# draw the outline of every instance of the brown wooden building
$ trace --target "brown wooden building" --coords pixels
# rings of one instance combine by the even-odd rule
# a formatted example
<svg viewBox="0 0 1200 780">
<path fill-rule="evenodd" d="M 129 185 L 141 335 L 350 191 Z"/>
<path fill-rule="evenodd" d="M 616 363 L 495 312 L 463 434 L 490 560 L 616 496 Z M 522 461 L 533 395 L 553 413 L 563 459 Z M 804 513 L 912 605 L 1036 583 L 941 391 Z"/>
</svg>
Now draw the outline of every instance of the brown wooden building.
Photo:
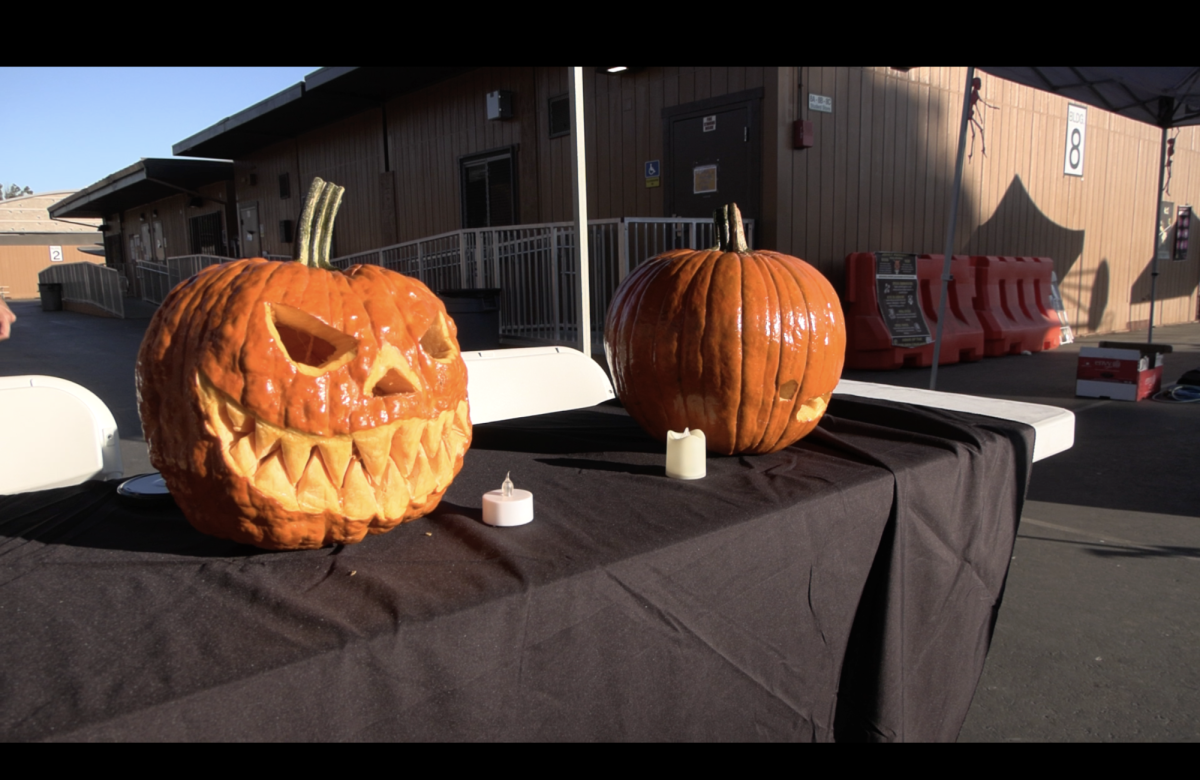
<svg viewBox="0 0 1200 780">
<path fill-rule="evenodd" d="M 589 218 L 704 216 L 717 204 L 736 200 L 756 223 L 756 244 L 804 257 L 841 288 L 845 255 L 859 251 L 943 252 L 965 68 L 782 67 L 650 67 L 610 74 L 601 68 L 586 68 L 584 97 Z M 492 68 L 324 68 L 298 84 L 175 145 L 174 154 L 231 159 L 241 254 L 288 254 L 304 193 L 316 175 L 347 187 L 335 234 L 334 255 L 345 255 L 467 227 L 566 221 L 572 217 L 567 67 L 500 67 Z M 1149 267 L 1153 243 L 1158 129 L 1093 108 L 1086 110 L 1086 147 L 1080 176 L 1064 174 L 1068 100 L 984 74 L 965 168 L 956 253 L 1053 256 L 1072 326 L 1086 334 L 1141 328 L 1149 316 Z M 1157 323 L 1193 321 L 1197 312 L 1198 250 L 1190 249 L 1184 260 L 1160 265 Z M 1200 202 L 1200 131 L 1189 127 L 1177 133 L 1168 200 L 1179 205 Z M 795 143 L 795 121 L 811 121 L 811 146 Z"/>
<path fill-rule="evenodd" d="M 0 297 L 13 300 L 38 298 L 38 273 L 53 264 L 83 262 L 104 263 L 103 256 L 95 254 L 100 248 L 99 220 L 84 220 L 69 222 L 52 219 L 49 212 L 61 200 L 72 196 L 75 191 L 55 191 L 34 194 L 0 201 Z"/>
<path fill-rule="evenodd" d="M 137 266 L 148 263 L 160 264 L 168 257 L 192 254 L 227 256 L 236 255 L 236 248 L 231 246 L 229 226 L 234 223 L 233 165 L 229 162 L 213 160 L 152 159 L 141 160 L 62 200 L 51 207 L 51 216 L 61 219 L 100 219 L 107 265 L 121 271 L 130 294 L 137 298 L 141 293 Z"/>
</svg>

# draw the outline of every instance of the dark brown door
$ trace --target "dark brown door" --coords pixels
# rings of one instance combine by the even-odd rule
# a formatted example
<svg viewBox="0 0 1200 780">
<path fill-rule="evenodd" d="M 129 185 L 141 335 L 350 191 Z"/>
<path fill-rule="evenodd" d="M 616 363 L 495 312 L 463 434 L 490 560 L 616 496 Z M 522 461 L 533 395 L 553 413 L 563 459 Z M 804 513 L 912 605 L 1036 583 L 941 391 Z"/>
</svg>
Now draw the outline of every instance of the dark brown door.
<svg viewBox="0 0 1200 780">
<path fill-rule="evenodd" d="M 732 202 L 737 203 L 745 218 L 758 218 L 762 186 L 759 117 L 761 98 L 755 91 L 706 100 L 665 110 L 667 160 L 665 168 L 667 191 L 665 197 L 667 213 L 687 217 L 711 217 L 716 207 Z"/>
</svg>

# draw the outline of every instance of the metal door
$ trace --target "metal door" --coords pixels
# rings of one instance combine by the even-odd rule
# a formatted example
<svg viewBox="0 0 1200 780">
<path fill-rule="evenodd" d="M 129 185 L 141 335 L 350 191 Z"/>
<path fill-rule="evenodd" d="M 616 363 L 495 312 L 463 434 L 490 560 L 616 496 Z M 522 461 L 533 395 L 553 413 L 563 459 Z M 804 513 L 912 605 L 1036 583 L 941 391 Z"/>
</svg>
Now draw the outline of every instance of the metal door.
<svg viewBox="0 0 1200 780">
<path fill-rule="evenodd" d="M 241 240 L 241 257 L 262 257 L 262 252 L 260 238 L 260 228 L 257 203 L 239 207 L 239 213 L 240 231 L 239 236 Z"/>
<path fill-rule="evenodd" d="M 665 111 L 667 159 L 665 203 L 667 213 L 685 217 L 710 217 L 717 207 L 732 202 L 737 203 L 744 218 L 758 218 L 761 189 L 759 111 L 760 99 L 754 98 L 731 101 L 726 98 L 715 98 Z"/>
</svg>

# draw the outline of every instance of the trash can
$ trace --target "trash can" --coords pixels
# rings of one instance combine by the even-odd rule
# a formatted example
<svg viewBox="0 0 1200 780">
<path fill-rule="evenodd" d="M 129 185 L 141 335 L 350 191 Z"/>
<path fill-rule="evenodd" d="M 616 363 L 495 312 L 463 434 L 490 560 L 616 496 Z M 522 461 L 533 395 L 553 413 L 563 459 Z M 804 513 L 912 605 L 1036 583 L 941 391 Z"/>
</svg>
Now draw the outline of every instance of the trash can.
<svg viewBox="0 0 1200 780">
<path fill-rule="evenodd" d="M 39 283 L 38 286 L 41 299 L 42 310 L 47 312 L 52 311 L 61 311 L 63 307 L 62 304 L 62 291 L 63 285 L 60 283 Z"/>
<path fill-rule="evenodd" d="M 447 312 L 456 324 L 460 349 L 466 351 L 500 349 L 500 298 L 501 290 L 497 288 L 482 288 L 480 289 L 454 289 L 441 291 L 438 295 L 446 307 Z"/>
</svg>

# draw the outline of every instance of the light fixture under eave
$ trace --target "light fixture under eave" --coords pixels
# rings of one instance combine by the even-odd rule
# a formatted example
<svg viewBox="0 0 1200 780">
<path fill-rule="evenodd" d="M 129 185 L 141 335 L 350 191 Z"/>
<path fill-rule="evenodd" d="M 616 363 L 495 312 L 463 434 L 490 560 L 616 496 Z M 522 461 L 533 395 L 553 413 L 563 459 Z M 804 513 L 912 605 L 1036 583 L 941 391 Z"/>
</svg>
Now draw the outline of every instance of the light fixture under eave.
<svg viewBox="0 0 1200 780">
<path fill-rule="evenodd" d="M 627 66 L 612 66 L 605 69 L 607 73 L 618 73 L 627 70 Z"/>
</svg>

